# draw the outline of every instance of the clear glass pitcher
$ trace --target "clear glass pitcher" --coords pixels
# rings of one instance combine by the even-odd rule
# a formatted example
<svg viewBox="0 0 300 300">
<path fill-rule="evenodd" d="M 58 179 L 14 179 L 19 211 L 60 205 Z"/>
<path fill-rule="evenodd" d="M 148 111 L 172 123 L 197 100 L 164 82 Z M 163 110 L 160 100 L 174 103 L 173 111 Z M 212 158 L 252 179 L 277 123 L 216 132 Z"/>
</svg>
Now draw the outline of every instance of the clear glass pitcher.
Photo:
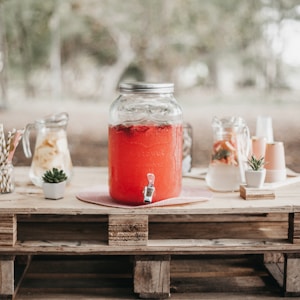
<svg viewBox="0 0 300 300">
<path fill-rule="evenodd" d="M 211 158 L 206 177 L 206 184 L 213 190 L 223 192 L 235 191 L 239 190 L 239 185 L 245 181 L 245 170 L 250 149 L 250 135 L 249 130 L 244 120 L 239 117 L 232 117 L 220 119 L 214 117 L 212 121 L 213 135 L 214 140 Z"/>
<path fill-rule="evenodd" d="M 29 174 L 31 181 L 38 186 L 42 186 L 42 176 L 45 171 L 54 167 L 64 170 L 68 177 L 68 182 L 71 178 L 72 174 L 72 164 L 68 146 L 66 130 L 69 118 L 68 114 L 63 112 L 58 114 L 51 115 L 43 119 L 39 119 L 34 122 L 27 125 L 25 129 L 22 142 L 23 142 L 23 148 L 25 156 L 28 158 L 32 157 L 30 146 L 30 132 L 35 129 L 36 131 L 36 143 Z"/>
</svg>

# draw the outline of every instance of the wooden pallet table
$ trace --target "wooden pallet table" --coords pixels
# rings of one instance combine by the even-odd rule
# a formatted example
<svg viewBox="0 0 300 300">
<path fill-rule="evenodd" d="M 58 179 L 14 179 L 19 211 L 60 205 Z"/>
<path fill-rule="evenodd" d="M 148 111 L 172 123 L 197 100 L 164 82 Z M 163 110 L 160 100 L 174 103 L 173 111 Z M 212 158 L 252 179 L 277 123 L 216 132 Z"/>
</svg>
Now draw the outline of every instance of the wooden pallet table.
<svg viewBox="0 0 300 300">
<path fill-rule="evenodd" d="M 43 198 L 42 190 L 29 183 L 28 176 L 28 168 L 15 167 L 16 188 L 13 193 L 0 195 L 0 299 L 13 299 L 16 295 L 33 256 L 40 255 L 49 256 L 131 256 L 133 260 L 133 291 L 141 298 L 170 298 L 170 268 L 173 257 L 201 255 L 219 255 L 262 254 L 265 265 L 281 287 L 284 296 L 300 295 L 300 182 L 277 189 L 275 199 L 253 200 L 243 200 L 238 193 L 214 193 L 213 198 L 208 201 L 179 206 L 143 208 L 115 208 L 87 203 L 79 200 L 75 196 L 79 191 L 88 187 L 107 183 L 107 168 L 90 168 L 76 167 L 71 183 L 67 188 L 64 200 L 47 200 Z M 195 185 L 200 189 L 205 188 L 204 180 L 184 178 L 183 185 Z M 23 266 L 22 272 L 15 273 L 17 267 Z M 190 266 L 195 273 L 195 266 Z"/>
</svg>

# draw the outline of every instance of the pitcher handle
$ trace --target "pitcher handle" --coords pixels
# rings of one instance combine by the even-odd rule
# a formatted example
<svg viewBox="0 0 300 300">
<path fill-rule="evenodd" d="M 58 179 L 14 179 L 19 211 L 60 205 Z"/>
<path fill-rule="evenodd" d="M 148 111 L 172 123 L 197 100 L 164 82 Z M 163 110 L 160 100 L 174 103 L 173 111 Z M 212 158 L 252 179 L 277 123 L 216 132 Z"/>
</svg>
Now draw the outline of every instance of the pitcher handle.
<svg viewBox="0 0 300 300">
<path fill-rule="evenodd" d="M 35 128 L 35 124 L 34 124 L 30 123 L 32 124 L 27 124 L 25 128 L 22 140 L 23 150 L 26 157 L 27 158 L 31 158 L 32 156 L 31 150 L 30 147 L 30 138 L 29 140 L 30 133 L 33 128 Z"/>
<path fill-rule="evenodd" d="M 240 137 L 239 146 L 239 151 L 238 155 L 239 159 L 239 167 L 241 182 L 244 183 L 245 181 L 245 173 L 247 162 L 248 157 L 250 153 L 251 146 L 250 141 L 250 132 L 248 126 L 244 126 Z"/>
<path fill-rule="evenodd" d="M 245 148 L 243 150 L 243 154 L 247 159 L 250 153 L 251 147 L 251 145 L 250 131 L 248 127 L 249 126 L 245 126 L 243 130 L 243 136 Z"/>
</svg>

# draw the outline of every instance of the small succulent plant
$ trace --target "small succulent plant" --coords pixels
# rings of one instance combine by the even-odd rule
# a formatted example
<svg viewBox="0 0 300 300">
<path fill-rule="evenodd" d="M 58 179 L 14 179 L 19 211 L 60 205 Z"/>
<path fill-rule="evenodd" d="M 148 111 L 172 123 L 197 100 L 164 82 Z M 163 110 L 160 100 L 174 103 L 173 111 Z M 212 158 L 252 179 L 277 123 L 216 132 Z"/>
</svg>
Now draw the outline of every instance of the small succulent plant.
<svg viewBox="0 0 300 300">
<path fill-rule="evenodd" d="M 60 170 L 56 168 L 52 168 L 51 170 L 48 170 L 44 173 L 42 178 L 44 182 L 49 183 L 57 183 L 62 182 L 66 180 L 67 180 L 67 176 L 63 170 Z"/>
<path fill-rule="evenodd" d="M 257 171 L 262 169 L 265 163 L 264 157 L 256 158 L 253 154 L 250 159 L 249 158 L 247 162 L 249 166 L 252 170 Z"/>
</svg>

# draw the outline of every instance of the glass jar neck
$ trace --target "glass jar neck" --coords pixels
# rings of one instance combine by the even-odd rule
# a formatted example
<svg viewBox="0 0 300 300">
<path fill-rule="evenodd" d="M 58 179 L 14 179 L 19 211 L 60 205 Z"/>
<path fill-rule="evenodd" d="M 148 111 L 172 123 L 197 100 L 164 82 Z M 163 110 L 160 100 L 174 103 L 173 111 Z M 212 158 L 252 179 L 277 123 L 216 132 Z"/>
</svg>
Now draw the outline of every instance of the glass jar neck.
<svg viewBox="0 0 300 300">
<path fill-rule="evenodd" d="M 121 93 L 128 92 L 138 94 L 138 93 L 145 94 L 150 94 L 154 93 L 156 94 L 173 93 L 174 91 L 174 84 L 172 83 L 161 83 L 141 82 L 131 82 L 127 83 L 121 83 L 119 87 L 119 89 Z"/>
<path fill-rule="evenodd" d="M 38 129 L 47 128 L 57 128 L 66 129 L 68 122 L 69 117 L 67 113 L 61 113 L 57 114 L 51 115 L 45 118 L 36 120 L 35 123 L 35 124 Z"/>
</svg>

